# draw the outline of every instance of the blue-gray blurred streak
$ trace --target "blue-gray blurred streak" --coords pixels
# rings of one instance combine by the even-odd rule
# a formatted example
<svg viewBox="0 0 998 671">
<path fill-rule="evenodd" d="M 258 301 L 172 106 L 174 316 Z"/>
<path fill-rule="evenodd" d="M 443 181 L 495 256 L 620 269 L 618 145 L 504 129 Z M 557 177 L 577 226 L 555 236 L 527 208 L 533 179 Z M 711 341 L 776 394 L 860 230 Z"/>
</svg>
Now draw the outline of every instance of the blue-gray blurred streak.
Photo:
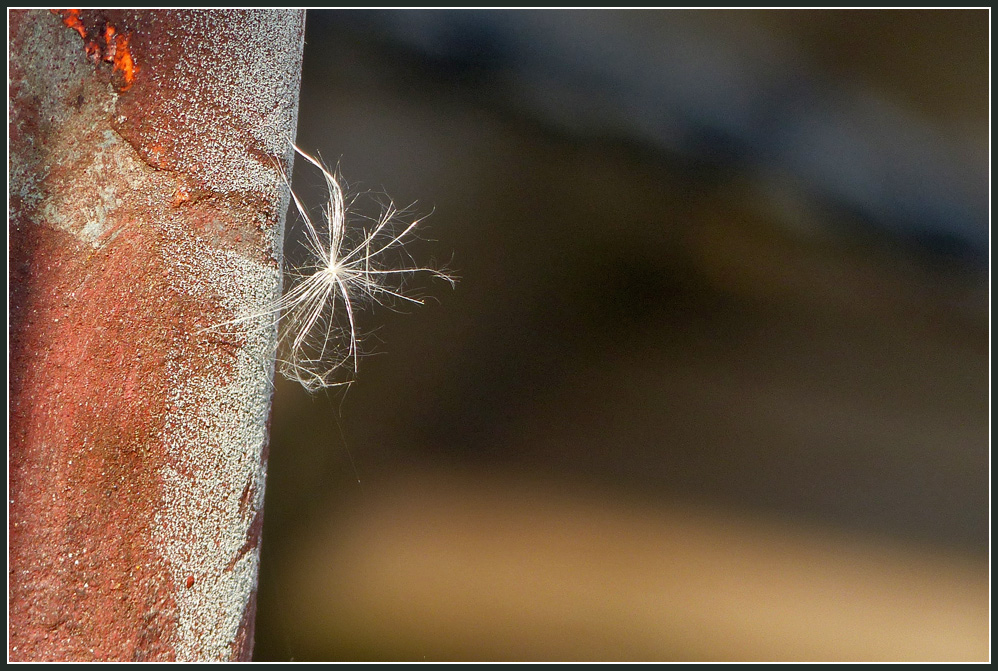
<svg viewBox="0 0 998 671">
<path fill-rule="evenodd" d="M 986 264 L 989 245 L 989 187 L 986 168 L 966 159 L 967 151 L 914 113 L 852 83 L 831 81 L 799 60 L 798 55 L 761 29 L 719 32 L 688 12 L 659 13 L 587 11 L 445 11 L 395 10 L 348 12 L 312 16 L 311 20 L 362 33 L 390 49 L 397 47 L 455 77 L 478 93 L 567 134 L 616 138 L 668 154 L 701 167 L 750 171 L 766 181 L 790 184 L 818 202 L 845 210 L 870 227 L 928 250 Z"/>
</svg>

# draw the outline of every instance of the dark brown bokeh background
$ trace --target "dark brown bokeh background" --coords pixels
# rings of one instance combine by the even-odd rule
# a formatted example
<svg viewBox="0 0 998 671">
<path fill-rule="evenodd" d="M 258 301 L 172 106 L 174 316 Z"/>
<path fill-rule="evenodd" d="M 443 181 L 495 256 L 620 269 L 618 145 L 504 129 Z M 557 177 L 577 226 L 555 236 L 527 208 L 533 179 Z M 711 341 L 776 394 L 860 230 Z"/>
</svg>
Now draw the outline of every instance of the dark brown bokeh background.
<svg viewBox="0 0 998 671">
<path fill-rule="evenodd" d="M 433 213 L 413 254 L 449 265 L 461 279 L 456 289 L 426 285 L 436 300 L 406 314 L 382 310 L 367 315 L 369 356 L 350 390 L 314 396 L 281 381 L 275 398 L 256 642 L 258 660 L 981 658 L 987 649 L 987 559 L 989 532 L 987 202 L 989 17 L 987 11 L 662 12 L 641 12 L 476 14 L 314 13 L 309 17 L 298 143 L 340 166 L 347 181 Z M 864 174 L 842 140 L 810 147 L 804 135 L 780 134 L 798 116 L 809 130 L 828 122 L 878 161 Z M 756 97 L 752 85 L 767 86 L 768 131 L 757 132 L 738 116 Z M 892 186 L 850 200 L 834 179 L 857 174 Z M 683 40 L 696 67 L 667 61 Z M 870 107 L 882 125 L 854 124 Z M 299 164 L 295 188 L 316 182 Z M 633 74 L 648 97 L 630 96 Z"/>
</svg>

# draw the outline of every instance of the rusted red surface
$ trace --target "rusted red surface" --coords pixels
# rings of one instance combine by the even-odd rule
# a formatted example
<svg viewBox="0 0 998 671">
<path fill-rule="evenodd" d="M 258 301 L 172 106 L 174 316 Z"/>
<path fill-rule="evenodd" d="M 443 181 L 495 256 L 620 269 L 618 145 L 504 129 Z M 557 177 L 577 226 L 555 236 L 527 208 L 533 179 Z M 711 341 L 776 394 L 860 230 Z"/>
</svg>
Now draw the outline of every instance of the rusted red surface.
<svg viewBox="0 0 998 671">
<path fill-rule="evenodd" d="M 277 291 L 285 196 L 277 163 L 288 160 L 296 114 L 298 81 L 262 80 L 265 95 L 239 100 L 246 73 L 266 69 L 258 54 L 227 59 L 236 72 L 195 78 L 200 64 L 187 61 L 194 43 L 232 40 L 269 23 L 283 37 L 273 65 L 277 72 L 300 72 L 302 13 L 111 11 L 86 10 L 58 14 L 39 10 L 10 12 L 10 210 L 9 657 L 14 660 L 116 660 L 247 659 L 251 653 L 256 565 L 260 535 L 269 392 L 260 353 L 246 354 L 253 338 L 221 338 L 201 329 L 233 317 L 234 305 L 252 306 Z M 276 118 L 271 137 L 253 119 Z"/>
</svg>

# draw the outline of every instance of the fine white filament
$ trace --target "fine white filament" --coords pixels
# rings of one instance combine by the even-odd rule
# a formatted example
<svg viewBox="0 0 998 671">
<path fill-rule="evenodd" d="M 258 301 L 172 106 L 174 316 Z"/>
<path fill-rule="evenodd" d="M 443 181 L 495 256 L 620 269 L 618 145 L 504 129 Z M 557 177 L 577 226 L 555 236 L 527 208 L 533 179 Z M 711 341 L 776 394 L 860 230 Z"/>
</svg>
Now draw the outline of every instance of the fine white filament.
<svg viewBox="0 0 998 671">
<path fill-rule="evenodd" d="M 260 321 L 258 328 L 270 328 L 279 319 L 278 364 L 283 375 L 311 392 L 324 388 L 350 384 L 358 372 L 359 360 L 357 314 L 361 306 L 372 301 L 382 305 L 389 305 L 398 301 L 422 304 L 422 299 L 404 293 L 405 281 L 414 274 L 424 273 L 454 284 L 454 279 L 442 270 L 405 263 L 412 260 L 403 247 L 421 220 L 399 223 L 400 211 L 389 201 L 378 218 L 355 224 L 349 221 L 343 191 L 336 176 L 317 159 L 295 146 L 295 152 L 322 172 L 329 197 L 319 222 L 314 220 L 292 189 L 291 195 L 304 228 L 303 244 L 307 262 L 288 267 L 290 286 L 283 296 L 263 311 L 214 326 L 210 330 L 229 333 L 234 325 Z"/>
</svg>

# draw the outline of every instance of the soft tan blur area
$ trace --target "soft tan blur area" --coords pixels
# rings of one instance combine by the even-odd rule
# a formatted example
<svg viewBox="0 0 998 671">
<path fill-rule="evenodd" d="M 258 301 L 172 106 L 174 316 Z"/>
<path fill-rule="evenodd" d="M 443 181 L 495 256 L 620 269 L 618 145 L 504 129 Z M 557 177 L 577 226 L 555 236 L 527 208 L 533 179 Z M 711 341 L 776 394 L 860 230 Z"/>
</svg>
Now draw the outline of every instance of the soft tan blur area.
<svg viewBox="0 0 998 671">
<path fill-rule="evenodd" d="M 417 261 L 447 262 L 460 278 L 456 290 L 425 285 L 434 299 L 414 310 L 374 312 L 364 323 L 368 355 L 349 391 L 310 396 L 283 381 L 276 384 L 255 654 L 257 660 L 589 660 L 986 661 L 989 657 L 989 331 L 987 274 L 957 258 L 935 257 L 870 231 L 868 223 L 749 170 L 696 168 L 613 138 L 585 138 L 547 126 L 468 92 L 468 78 L 428 73 L 370 39 L 337 31 L 336 15 L 308 36 L 298 143 L 339 165 L 349 185 L 384 191 L 425 214 L 424 242 L 411 249 Z M 967 171 L 987 177 L 987 12 L 709 12 L 694 17 L 731 41 L 763 28 L 830 81 L 860 86 L 914 115 L 966 152 Z M 646 38 L 669 13 L 623 14 Z M 310 183 L 298 166 L 296 191 Z"/>
<path fill-rule="evenodd" d="M 989 656 L 987 563 L 858 536 L 764 522 L 721 511 L 671 505 L 648 508 L 588 492 L 551 491 L 549 485 L 481 473 L 410 474 L 389 486 L 391 493 L 370 500 L 350 520 L 319 529 L 302 550 L 297 572 L 280 585 L 299 625 L 294 635 L 304 649 L 319 653 L 335 638 L 352 658 L 462 660 L 570 660 L 983 661 Z"/>
</svg>

